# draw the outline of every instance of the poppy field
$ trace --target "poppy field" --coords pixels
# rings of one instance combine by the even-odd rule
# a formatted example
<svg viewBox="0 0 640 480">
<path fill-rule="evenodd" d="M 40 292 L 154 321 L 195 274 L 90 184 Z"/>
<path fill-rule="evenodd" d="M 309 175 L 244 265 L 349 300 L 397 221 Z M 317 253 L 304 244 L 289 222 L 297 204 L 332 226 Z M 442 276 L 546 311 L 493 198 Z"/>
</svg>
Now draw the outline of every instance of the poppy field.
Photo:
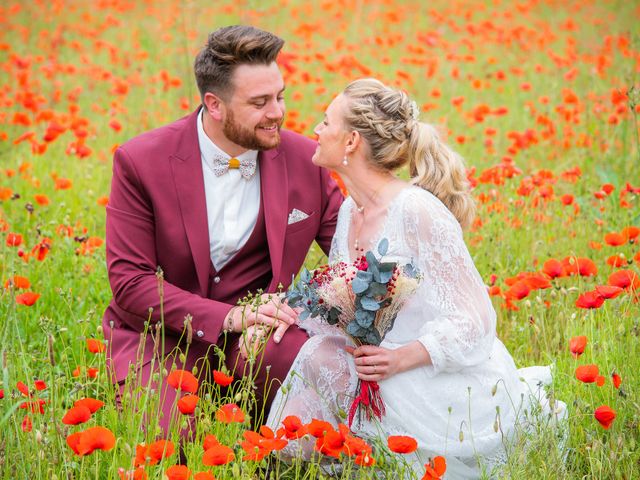
<svg viewBox="0 0 640 480">
<path fill-rule="evenodd" d="M 419 104 L 421 120 L 435 124 L 465 160 L 479 211 L 465 238 L 498 313 L 497 332 L 519 366 L 552 365 L 554 377 L 548 395 L 567 404 L 567 421 L 558 428 L 542 423 L 509 446 L 507 461 L 494 478 L 632 479 L 640 468 L 640 78 L 639 4 L 614 0 L 431 1 L 349 0 L 212 1 L 60 0 L 1 1 L 0 5 L 0 479 L 123 479 L 330 478 L 446 478 L 446 450 L 423 460 L 424 470 L 416 477 L 404 456 L 416 450 L 413 439 L 405 437 L 366 439 L 316 420 L 307 425 L 289 416 L 277 432 L 251 422 L 251 380 L 235 378 L 220 363 L 211 365 L 214 379 L 205 385 L 181 367 L 179 351 L 171 368 L 160 372 L 179 393 L 171 432 L 161 433 L 155 420 L 161 395 L 131 373 L 124 396 L 118 399 L 106 368 L 101 318 L 111 296 L 105 264 L 105 208 L 108 203 L 112 155 L 116 147 L 134 136 L 188 114 L 199 106 L 199 97 L 192 71 L 193 59 L 212 29 L 241 22 L 272 31 L 287 41 L 278 61 L 286 81 L 286 128 L 311 136 L 329 101 L 354 78 L 374 77 L 408 92 Z M 273 453 L 294 442 L 312 446 L 312 461 L 285 463 Z M 317 248 L 306 257 L 309 269 L 325 260 Z"/>
</svg>

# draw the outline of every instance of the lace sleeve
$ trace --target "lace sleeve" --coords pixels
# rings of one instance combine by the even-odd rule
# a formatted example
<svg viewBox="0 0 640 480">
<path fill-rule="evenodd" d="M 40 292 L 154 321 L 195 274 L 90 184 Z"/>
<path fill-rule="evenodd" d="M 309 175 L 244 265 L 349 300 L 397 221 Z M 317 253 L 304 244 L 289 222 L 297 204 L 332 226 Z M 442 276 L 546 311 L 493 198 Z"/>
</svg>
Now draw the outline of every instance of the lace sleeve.
<svg viewBox="0 0 640 480">
<path fill-rule="evenodd" d="M 495 313 L 484 284 L 465 245 L 459 223 L 446 207 L 435 197 L 427 191 L 421 190 L 408 198 L 403 207 L 403 217 L 405 221 L 404 235 L 406 244 L 411 252 L 416 252 L 419 267 L 424 277 L 422 285 L 417 293 L 428 305 L 423 310 L 425 316 L 418 332 L 418 339 L 430 354 L 432 365 L 428 369 L 430 374 L 435 375 L 443 371 L 455 371 L 484 361 L 490 353 L 495 333 Z"/>
</svg>

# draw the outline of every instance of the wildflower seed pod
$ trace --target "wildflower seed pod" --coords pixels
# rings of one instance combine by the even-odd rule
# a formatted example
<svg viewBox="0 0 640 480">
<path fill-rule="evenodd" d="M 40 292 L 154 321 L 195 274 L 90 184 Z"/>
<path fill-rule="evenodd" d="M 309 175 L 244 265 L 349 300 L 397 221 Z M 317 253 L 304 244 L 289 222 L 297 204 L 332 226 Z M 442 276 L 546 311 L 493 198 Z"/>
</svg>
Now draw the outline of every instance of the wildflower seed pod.
<svg viewBox="0 0 640 480">
<path fill-rule="evenodd" d="M 242 392 L 238 392 L 235 396 L 234 399 L 235 403 L 239 403 L 242 399 Z"/>
<path fill-rule="evenodd" d="M 497 383 L 492 387 L 491 394 L 493 396 L 495 396 L 496 395 L 498 386 Z"/>
<path fill-rule="evenodd" d="M 497 417 L 495 421 L 494 420 L 494 424 L 493 426 L 494 432 L 496 432 L 497 433 L 499 429 L 499 423 Z"/>
<path fill-rule="evenodd" d="M 186 363 L 186 355 L 185 357 L 184 353 L 180 353 L 179 358 L 180 363 L 183 365 Z"/>
<path fill-rule="evenodd" d="M 462 442 L 464 441 L 464 434 L 462 430 L 460 430 L 459 435 L 459 441 Z"/>
<path fill-rule="evenodd" d="M 103 333 L 103 329 L 102 325 L 98 325 L 98 328 L 97 326 L 96 330 L 99 335 L 102 335 Z"/>
<path fill-rule="evenodd" d="M 192 372 L 194 376 L 197 376 L 198 374 L 198 366 L 196 365 L 194 365 L 193 369 L 192 367 Z"/>
</svg>

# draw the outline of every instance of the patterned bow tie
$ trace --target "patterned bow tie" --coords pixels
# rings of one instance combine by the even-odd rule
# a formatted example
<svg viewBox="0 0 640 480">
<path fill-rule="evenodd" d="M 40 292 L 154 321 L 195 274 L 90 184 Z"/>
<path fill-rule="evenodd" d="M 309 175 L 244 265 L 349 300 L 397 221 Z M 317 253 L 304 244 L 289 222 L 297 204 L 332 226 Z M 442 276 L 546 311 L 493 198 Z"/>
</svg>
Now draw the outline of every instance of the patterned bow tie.
<svg viewBox="0 0 640 480">
<path fill-rule="evenodd" d="M 256 168 L 256 161 L 253 159 L 244 159 L 240 160 L 234 157 L 234 158 L 227 159 L 220 155 L 215 155 L 213 159 L 213 168 L 214 174 L 218 177 L 226 173 L 230 169 L 239 169 L 241 176 L 248 180 L 254 175 Z"/>
</svg>

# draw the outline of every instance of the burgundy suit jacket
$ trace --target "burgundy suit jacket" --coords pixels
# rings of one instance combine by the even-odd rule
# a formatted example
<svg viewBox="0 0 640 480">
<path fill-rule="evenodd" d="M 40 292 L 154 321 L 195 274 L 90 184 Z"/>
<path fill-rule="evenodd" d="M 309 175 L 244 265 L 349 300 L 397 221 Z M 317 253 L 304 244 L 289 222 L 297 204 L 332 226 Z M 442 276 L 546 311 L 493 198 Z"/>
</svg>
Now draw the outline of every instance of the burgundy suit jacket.
<svg viewBox="0 0 640 480">
<path fill-rule="evenodd" d="M 211 265 L 204 185 L 196 122 L 199 110 L 173 123 L 143 134 L 120 146 L 114 155 L 111 191 L 107 208 L 106 235 L 107 266 L 113 297 L 103 317 L 104 336 L 108 342 L 108 361 L 117 381 L 126 378 L 130 362 L 135 364 L 141 335 L 149 318 L 152 324 L 160 320 L 160 305 L 156 272 L 159 266 L 164 273 L 163 311 L 165 328 L 164 353 L 173 350 L 183 332 L 185 315 L 191 315 L 194 335 L 189 354 L 191 358 L 203 356 L 218 341 L 224 319 L 232 306 L 207 298 Z M 315 149 L 315 142 L 303 136 L 282 130 L 280 147 L 259 153 L 261 185 L 272 279 L 267 291 L 275 292 L 279 283 L 287 287 L 300 268 L 312 242 L 316 239 L 325 253 L 329 250 L 337 219 L 337 213 L 343 197 L 327 171 L 313 165 L 310 159 Z M 310 215 L 304 220 L 288 225 L 288 215 L 294 207 Z M 153 356 L 153 340 L 148 334 L 144 348 L 143 365 Z"/>
</svg>

